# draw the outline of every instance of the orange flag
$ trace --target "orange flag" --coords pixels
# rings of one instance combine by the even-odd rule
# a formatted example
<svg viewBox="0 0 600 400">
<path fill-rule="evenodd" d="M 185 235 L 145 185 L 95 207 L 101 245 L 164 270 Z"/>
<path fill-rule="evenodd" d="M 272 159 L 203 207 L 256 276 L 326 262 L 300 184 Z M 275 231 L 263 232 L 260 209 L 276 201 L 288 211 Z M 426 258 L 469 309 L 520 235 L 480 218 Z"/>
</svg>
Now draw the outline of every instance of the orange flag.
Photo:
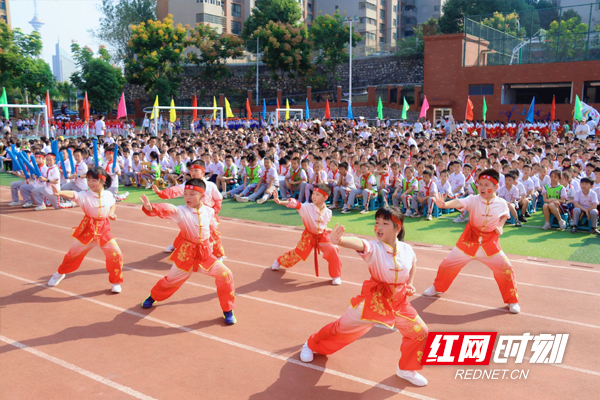
<svg viewBox="0 0 600 400">
<path fill-rule="evenodd" d="M 329 103 L 328 98 L 326 102 L 326 103 L 324 119 L 332 120 L 331 119 Z"/>
<path fill-rule="evenodd" d="M 246 105 L 247 115 L 248 113 L 247 119 L 250 120 L 252 119 L 252 113 L 250 103 L 248 98 L 246 101 Z"/>
<path fill-rule="evenodd" d="M 553 95 L 553 98 L 551 108 L 551 114 L 550 118 L 553 122 L 556 118 L 555 117 L 555 95 Z"/>
<path fill-rule="evenodd" d="M 52 105 L 49 93 L 49 92 L 47 89 L 46 102 L 48 118 L 49 120 L 53 118 L 53 114 Z"/>
<path fill-rule="evenodd" d="M 466 109 L 465 120 L 468 120 L 473 121 L 474 117 L 473 112 L 474 107 L 472 101 L 471 101 L 469 96 L 468 95 L 467 107 Z"/>
<path fill-rule="evenodd" d="M 279 99 L 277 97 L 277 104 L 276 102 L 277 106 L 276 104 L 277 109 L 281 108 L 280 107 Z M 279 111 L 277 111 L 278 120 L 282 119 L 280 118 L 280 114 Z"/>
<path fill-rule="evenodd" d="M 196 95 L 193 95 L 192 100 L 192 107 L 197 107 L 197 99 Z M 195 108 L 193 111 L 192 120 L 195 121 L 197 120 L 197 111 Z"/>
<path fill-rule="evenodd" d="M 85 93 L 85 94 L 83 106 L 84 108 L 84 119 L 86 123 L 89 121 L 90 117 L 90 109 L 89 102 L 87 94 L 87 90 Z"/>
</svg>

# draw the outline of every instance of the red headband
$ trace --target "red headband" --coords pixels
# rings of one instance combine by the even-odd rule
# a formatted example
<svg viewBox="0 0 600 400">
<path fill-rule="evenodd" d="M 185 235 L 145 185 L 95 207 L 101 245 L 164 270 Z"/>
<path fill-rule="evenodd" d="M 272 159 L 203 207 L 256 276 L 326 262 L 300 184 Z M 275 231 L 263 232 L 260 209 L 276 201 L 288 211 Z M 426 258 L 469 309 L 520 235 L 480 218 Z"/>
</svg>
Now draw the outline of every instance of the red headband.
<svg viewBox="0 0 600 400">
<path fill-rule="evenodd" d="M 322 195 L 327 199 L 329 196 L 325 191 L 317 187 L 318 188 L 314 188 L 314 191 L 321 194 Z"/>
<path fill-rule="evenodd" d="M 202 188 L 198 186 L 189 185 L 185 185 L 185 189 L 188 190 L 193 190 L 198 192 L 202 194 L 206 193 L 204 192 L 206 191 Z"/>
<path fill-rule="evenodd" d="M 114 154 L 113 151 L 105 151 L 105 154 Z"/>
<path fill-rule="evenodd" d="M 394 224 L 396 224 L 397 227 L 400 228 L 402 227 L 402 223 L 399 218 L 392 214 L 391 217 L 392 220 Z"/>
<path fill-rule="evenodd" d="M 486 179 L 490 181 L 495 185 L 499 184 L 498 183 L 498 181 L 494 178 L 488 175 L 480 175 L 479 180 L 484 179 Z"/>
<path fill-rule="evenodd" d="M 190 170 L 196 169 L 201 170 L 204 172 L 205 172 L 205 168 L 203 166 L 197 165 L 191 165 L 190 168 Z"/>
<path fill-rule="evenodd" d="M 106 176 L 99 174 L 98 177 L 98 179 L 102 181 L 106 181 Z"/>
</svg>

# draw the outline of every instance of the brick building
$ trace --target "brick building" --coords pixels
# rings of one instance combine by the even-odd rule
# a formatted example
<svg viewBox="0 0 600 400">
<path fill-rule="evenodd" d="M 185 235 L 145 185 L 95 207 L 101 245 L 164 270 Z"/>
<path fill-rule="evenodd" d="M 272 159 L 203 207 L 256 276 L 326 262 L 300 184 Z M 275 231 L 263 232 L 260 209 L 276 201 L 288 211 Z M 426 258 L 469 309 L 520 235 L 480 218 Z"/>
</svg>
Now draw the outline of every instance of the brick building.
<svg viewBox="0 0 600 400">
<path fill-rule="evenodd" d="M 538 63 L 531 63 L 516 65 L 489 65 L 488 56 L 495 51 L 490 49 L 489 43 L 470 35 L 460 34 L 425 36 L 424 86 L 423 91 L 427 97 L 430 107 L 427 113 L 427 119 L 436 120 L 449 113 L 455 116 L 455 120 L 464 120 L 468 95 L 474 104 L 474 115 L 476 120 L 482 119 L 482 108 L 484 94 L 488 108 L 486 120 L 524 120 L 533 96 L 536 96 L 535 119 L 549 119 L 552 95 L 556 95 L 556 118 L 563 120 L 571 120 L 576 96 L 600 111 L 600 60 Z"/>
</svg>

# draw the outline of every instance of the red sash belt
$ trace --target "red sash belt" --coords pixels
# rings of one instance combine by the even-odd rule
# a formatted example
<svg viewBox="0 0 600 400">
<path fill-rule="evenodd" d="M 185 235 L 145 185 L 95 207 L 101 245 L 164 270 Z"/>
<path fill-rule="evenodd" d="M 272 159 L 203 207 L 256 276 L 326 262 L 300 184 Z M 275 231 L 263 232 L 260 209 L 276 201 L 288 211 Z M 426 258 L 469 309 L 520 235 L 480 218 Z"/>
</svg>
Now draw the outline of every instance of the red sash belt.
<svg viewBox="0 0 600 400">
<path fill-rule="evenodd" d="M 180 233 L 174 242 L 175 249 L 169 259 L 171 261 L 180 269 L 189 272 L 193 268 L 194 272 L 196 272 L 200 263 L 208 258 L 212 253 L 212 245 L 210 241 L 206 241 L 201 243 L 194 243 L 187 240 Z"/>
<path fill-rule="evenodd" d="M 459 249 L 470 256 L 474 258 L 480 246 L 481 246 L 488 257 L 492 256 L 500 252 L 501 250 L 499 242 L 499 235 L 495 231 L 489 232 L 483 232 L 468 223 L 463 232 L 456 245 Z"/>
<path fill-rule="evenodd" d="M 389 283 L 381 282 L 372 277 L 363 283 L 361 294 L 351 299 L 351 304 L 354 308 L 364 300 L 364 304 L 361 319 L 365 320 L 378 322 L 391 327 L 395 326 L 395 313 L 392 303 L 401 299 L 394 300 L 394 288 L 402 287 L 404 300 L 406 298 L 404 285 L 406 283 Z"/>
<path fill-rule="evenodd" d="M 98 240 L 100 246 L 103 246 L 114 238 L 110 231 L 110 221 L 106 218 L 92 218 L 86 215 L 85 215 L 78 227 L 73 232 L 72 236 L 83 244 L 87 245 L 94 240 Z"/>
</svg>

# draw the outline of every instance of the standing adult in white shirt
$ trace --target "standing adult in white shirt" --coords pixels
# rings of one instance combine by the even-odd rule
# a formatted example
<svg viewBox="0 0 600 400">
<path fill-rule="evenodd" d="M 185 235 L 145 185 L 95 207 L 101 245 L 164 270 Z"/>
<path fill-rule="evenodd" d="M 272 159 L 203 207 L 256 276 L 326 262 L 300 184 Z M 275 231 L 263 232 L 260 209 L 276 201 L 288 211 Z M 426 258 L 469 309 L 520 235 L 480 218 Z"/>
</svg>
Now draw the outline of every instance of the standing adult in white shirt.
<svg viewBox="0 0 600 400">
<path fill-rule="evenodd" d="M 102 115 L 100 115 L 95 123 L 95 126 L 96 136 L 101 137 L 99 136 L 104 136 L 106 128 L 106 125 L 104 121 L 104 116 Z"/>
</svg>

